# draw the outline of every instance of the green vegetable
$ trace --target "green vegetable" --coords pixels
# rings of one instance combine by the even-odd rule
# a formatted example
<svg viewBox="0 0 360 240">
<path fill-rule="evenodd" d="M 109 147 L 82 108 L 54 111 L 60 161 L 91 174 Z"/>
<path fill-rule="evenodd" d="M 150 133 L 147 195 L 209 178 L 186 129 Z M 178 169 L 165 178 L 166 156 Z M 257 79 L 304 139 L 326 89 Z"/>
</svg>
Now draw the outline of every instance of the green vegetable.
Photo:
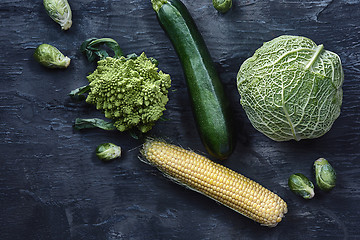
<svg viewBox="0 0 360 240">
<path fill-rule="evenodd" d="M 67 0 L 44 0 L 43 3 L 46 11 L 49 16 L 57 23 L 61 26 L 62 30 L 67 30 L 71 27 L 72 23 L 72 12 L 69 4 Z"/>
<path fill-rule="evenodd" d="M 237 85 L 241 98 L 241 104 L 253 126 L 258 130 L 270 138 L 277 141 L 297 140 L 315 138 L 319 137 L 327 133 L 339 115 L 342 102 L 342 86 L 344 77 L 340 58 L 335 53 L 325 50 L 323 45 L 317 45 L 311 40 L 305 37 L 284 35 L 265 43 L 257 50 L 255 54 L 244 62 L 241 66 L 237 76 Z"/>
<path fill-rule="evenodd" d="M 152 5 L 157 15 L 158 20 L 169 37 L 180 59 L 184 71 L 191 100 L 195 119 L 200 136 L 208 152 L 217 158 L 221 159 L 225 159 L 232 153 L 235 141 L 231 120 L 231 112 L 228 99 L 227 99 L 222 85 L 208 50 L 203 39 L 187 9 L 180 0 L 152 0 Z"/>
<path fill-rule="evenodd" d="M 312 182 L 304 175 L 300 173 L 295 173 L 297 174 L 293 174 L 289 177 L 288 184 L 289 188 L 296 194 L 306 199 L 310 199 L 314 197 L 315 193 L 314 192 L 314 186 Z"/>
<path fill-rule="evenodd" d="M 104 161 L 108 161 L 112 160 L 121 156 L 121 147 L 116 145 L 112 143 L 102 143 L 104 144 L 100 144 L 96 149 L 96 154 L 99 159 Z"/>
<path fill-rule="evenodd" d="M 116 127 L 114 127 L 113 123 L 100 119 L 96 118 L 86 119 L 76 118 L 75 121 L 74 125 L 74 129 L 78 130 L 92 128 L 100 128 L 104 130 L 116 130 Z"/>
<path fill-rule="evenodd" d="M 87 86 L 80 87 L 76 89 L 71 91 L 68 95 L 74 100 L 76 100 L 81 101 L 86 99 L 86 98 L 85 94 L 89 92 L 90 90 L 90 86 L 86 85 Z"/>
<path fill-rule="evenodd" d="M 314 166 L 316 181 L 317 185 L 321 190 L 328 191 L 334 188 L 336 183 L 336 172 L 327 160 L 323 158 L 319 158 L 314 162 Z"/>
<path fill-rule="evenodd" d="M 93 38 L 89 38 L 83 42 L 80 48 L 80 51 L 84 53 L 89 61 L 92 62 L 96 60 L 96 57 L 99 57 L 101 60 L 107 58 L 105 57 L 109 57 L 109 55 L 105 49 L 101 49 L 100 46 L 105 45 L 112 50 L 113 50 L 114 54 L 113 58 L 119 58 L 124 55 L 120 47 L 116 41 L 110 38 L 99 38 L 101 39 Z"/>
<path fill-rule="evenodd" d="M 168 101 L 167 93 L 171 83 L 169 75 L 157 70 L 154 64 L 142 53 L 136 60 L 131 59 L 127 60 L 123 57 L 119 59 L 112 58 L 108 58 L 99 61 L 97 69 L 87 77 L 90 83 L 90 92 L 85 102 L 96 105 L 96 108 L 104 111 L 106 117 L 114 120 L 114 126 L 120 131 L 124 131 L 136 127 L 142 132 L 146 132 L 150 130 L 158 119 L 162 116 L 165 106 Z"/>
<path fill-rule="evenodd" d="M 51 45 L 47 44 L 40 44 L 36 49 L 33 55 L 36 60 L 41 64 L 46 67 L 51 68 L 67 68 L 69 65 L 71 60 L 67 57 L 62 54 L 57 48 Z"/>
<path fill-rule="evenodd" d="M 89 62 L 92 62 L 99 59 L 102 60 L 110 56 L 106 50 L 107 49 L 100 48 L 104 45 L 110 49 L 114 52 L 113 58 L 119 58 L 123 56 L 124 55 L 119 45 L 114 39 L 108 38 L 89 38 L 82 43 L 80 49 L 81 52 L 84 53 L 87 58 Z M 133 53 L 126 56 L 127 59 L 131 59 L 135 60 L 139 56 L 134 53 Z M 158 61 L 154 58 L 150 57 L 151 62 L 155 64 L 156 67 L 158 65 Z"/>
<path fill-rule="evenodd" d="M 87 77 L 89 85 L 72 91 L 69 95 L 75 97 L 82 95 L 88 92 L 86 102 L 94 105 L 105 113 L 106 118 L 112 119 L 112 124 L 117 130 L 122 131 L 129 130 L 135 128 L 144 133 L 150 130 L 158 119 L 162 116 L 165 106 L 168 101 L 168 89 L 171 85 L 171 80 L 169 75 L 164 73 L 156 67 L 158 61 L 146 57 L 145 52 L 139 56 L 132 54 L 127 57 L 120 56 L 122 53 L 116 42 L 111 39 L 101 39 L 105 41 L 98 41 L 98 43 L 107 43 L 111 40 L 111 46 L 115 53 L 115 57 L 108 57 L 108 54 L 101 53 L 101 54 L 90 55 L 89 51 L 93 51 L 97 52 L 100 50 L 92 43 L 97 39 L 93 39 L 85 43 L 91 46 L 82 45 L 84 52 L 90 60 L 95 56 L 99 56 L 102 60 L 98 61 L 97 69 Z M 85 123 L 83 128 L 88 127 Z M 93 125 L 88 126 L 93 127 Z"/>
<path fill-rule="evenodd" d="M 225 13 L 229 10 L 231 9 L 232 5 L 232 0 L 212 0 L 213 5 L 215 9 L 221 13 Z"/>
</svg>

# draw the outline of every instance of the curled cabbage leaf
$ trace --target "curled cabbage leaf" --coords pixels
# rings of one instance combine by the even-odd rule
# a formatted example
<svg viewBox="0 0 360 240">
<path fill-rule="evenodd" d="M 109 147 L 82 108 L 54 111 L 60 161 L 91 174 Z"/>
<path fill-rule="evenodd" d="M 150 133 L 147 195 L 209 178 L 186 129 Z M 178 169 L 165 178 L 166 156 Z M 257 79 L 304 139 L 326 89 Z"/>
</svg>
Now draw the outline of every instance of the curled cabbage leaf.
<svg viewBox="0 0 360 240">
<path fill-rule="evenodd" d="M 268 137 L 276 141 L 284 141 L 317 138 L 328 132 L 339 115 L 342 102 L 342 86 L 344 78 L 341 61 L 338 55 L 324 49 L 323 45 L 317 45 L 311 40 L 305 37 L 284 35 L 265 43 L 249 58 L 242 64 L 237 76 L 237 87 L 241 97 L 240 102 L 253 126 Z"/>
</svg>

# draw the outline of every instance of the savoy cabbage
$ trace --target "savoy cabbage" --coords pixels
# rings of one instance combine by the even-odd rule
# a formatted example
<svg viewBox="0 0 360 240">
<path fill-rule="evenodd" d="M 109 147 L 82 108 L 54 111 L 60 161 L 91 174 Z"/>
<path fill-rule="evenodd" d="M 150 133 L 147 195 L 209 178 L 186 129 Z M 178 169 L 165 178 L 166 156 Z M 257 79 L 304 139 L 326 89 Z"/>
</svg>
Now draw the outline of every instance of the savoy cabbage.
<svg viewBox="0 0 360 240">
<path fill-rule="evenodd" d="M 317 45 L 311 40 L 305 37 L 284 35 L 263 44 L 252 57 L 248 58 L 241 66 L 237 76 L 237 85 L 241 98 L 240 102 L 253 126 L 268 137 L 276 141 L 285 141 L 293 139 L 297 140 L 315 138 L 319 137 L 327 133 L 339 115 L 342 102 L 342 86 L 344 77 L 340 57 L 336 54 L 324 49 L 323 45 Z"/>
</svg>

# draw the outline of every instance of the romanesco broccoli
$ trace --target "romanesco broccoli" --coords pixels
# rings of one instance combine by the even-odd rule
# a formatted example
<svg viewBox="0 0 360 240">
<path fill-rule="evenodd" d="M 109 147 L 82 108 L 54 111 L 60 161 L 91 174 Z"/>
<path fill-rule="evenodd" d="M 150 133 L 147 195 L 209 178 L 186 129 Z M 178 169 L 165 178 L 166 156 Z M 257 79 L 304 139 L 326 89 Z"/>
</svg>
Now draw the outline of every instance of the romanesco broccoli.
<svg viewBox="0 0 360 240">
<path fill-rule="evenodd" d="M 171 80 L 169 75 L 159 71 L 155 64 L 143 54 L 133 59 L 123 57 L 117 58 L 108 57 L 102 60 L 98 61 L 97 69 L 87 77 L 89 82 L 90 91 L 85 101 L 95 105 L 97 109 L 103 110 L 106 118 L 112 119 L 116 128 L 120 131 L 124 131 L 135 127 L 144 133 L 150 130 L 158 119 L 162 116 L 165 106 L 168 101 L 168 90 L 171 85 Z"/>
</svg>

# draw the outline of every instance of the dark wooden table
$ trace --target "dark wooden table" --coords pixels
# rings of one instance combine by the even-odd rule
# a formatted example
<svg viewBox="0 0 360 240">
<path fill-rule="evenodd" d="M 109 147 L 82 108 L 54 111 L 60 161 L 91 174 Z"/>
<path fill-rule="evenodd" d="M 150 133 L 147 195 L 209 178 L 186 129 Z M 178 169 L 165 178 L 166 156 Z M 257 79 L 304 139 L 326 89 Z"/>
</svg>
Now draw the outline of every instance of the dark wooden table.
<svg viewBox="0 0 360 240">
<path fill-rule="evenodd" d="M 41 1 L 2 0 L 0 6 L 1 23 L 0 96 L 0 239 L 240 239 L 360 239 L 360 209 L 360 140 L 360 0 L 290 1 L 234 1 L 233 9 L 225 15 L 218 14 L 212 6 L 211 0 L 184 1 L 202 33 L 231 100 L 237 125 L 237 146 L 231 157 L 221 163 L 251 178 L 277 193 L 287 201 L 289 212 L 281 223 L 275 228 L 264 227 L 201 195 L 181 187 L 166 179 L 155 169 L 138 160 L 140 141 L 132 138 L 128 133 L 108 132 L 98 130 L 74 131 L 72 125 L 75 118 L 101 117 L 103 115 L 87 104 L 73 102 L 67 95 L 70 91 L 87 83 L 86 75 L 95 69 L 78 50 L 83 40 L 92 37 L 111 37 L 119 43 L 125 53 L 145 53 L 160 61 L 159 68 L 172 76 L 172 83 L 167 110 L 164 115 L 169 121 L 159 121 L 150 134 L 173 141 L 183 146 L 206 154 L 195 127 L 180 62 L 170 42 L 158 23 L 149 1 L 83 0 L 70 0 L 73 13 L 73 27 L 64 33 L 46 14 Z M 308 37 L 341 56 L 345 75 L 342 112 L 330 132 L 318 139 L 286 142 L 274 142 L 255 130 L 251 125 L 239 103 L 240 98 L 236 88 L 236 75 L 241 63 L 266 41 L 283 34 L 300 35 Z M 338 173 L 337 187 L 328 193 L 317 191 L 314 200 L 304 200 L 292 193 L 287 186 L 287 180 L 291 173 L 302 172 L 313 180 L 312 163 L 319 157 L 328 158 Z M 52 44 L 73 60 L 67 70 L 49 70 L 39 65 L 32 57 L 35 48 L 42 43 Z M 104 142 L 111 142 L 123 146 L 123 158 L 106 164 L 97 159 L 94 151 L 97 145 Z"/>
</svg>

